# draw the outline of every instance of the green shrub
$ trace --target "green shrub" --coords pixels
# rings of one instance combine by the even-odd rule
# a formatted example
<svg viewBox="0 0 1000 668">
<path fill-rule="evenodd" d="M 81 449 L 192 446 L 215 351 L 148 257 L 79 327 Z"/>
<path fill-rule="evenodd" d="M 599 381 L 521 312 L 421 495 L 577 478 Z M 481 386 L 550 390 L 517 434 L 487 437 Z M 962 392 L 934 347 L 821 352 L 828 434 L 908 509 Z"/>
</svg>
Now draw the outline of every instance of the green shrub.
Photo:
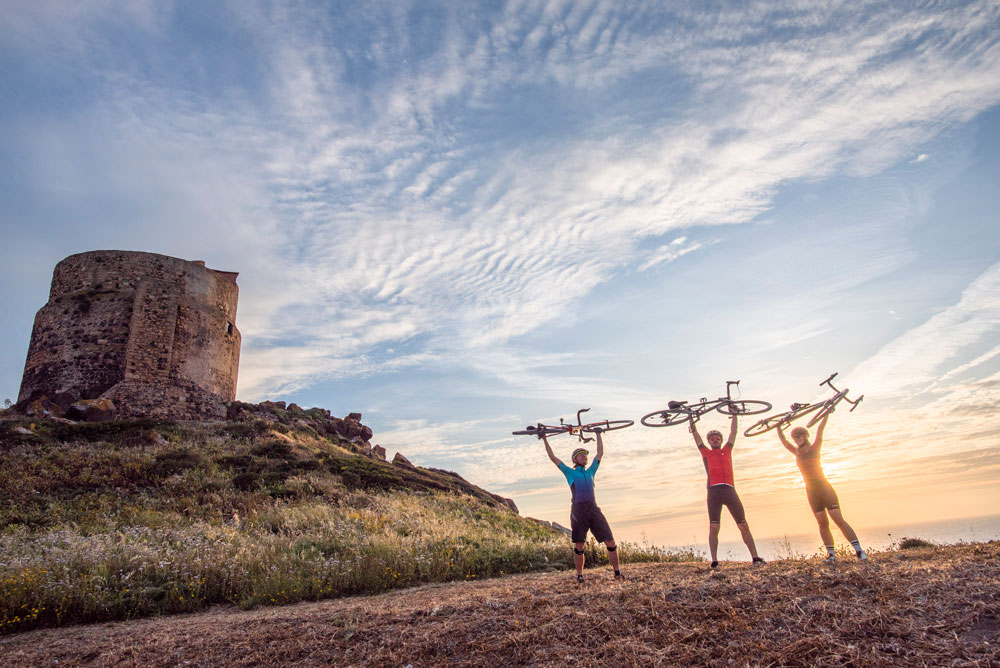
<svg viewBox="0 0 1000 668">
<path fill-rule="evenodd" d="M 263 457 L 277 459 L 283 459 L 287 460 L 296 458 L 291 446 L 288 442 L 281 440 L 272 440 L 256 447 L 251 450 L 251 454 Z"/>
<path fill-rule="evenodd" d="M 168 477 L 198 466 L 202 464 L 204 460 L 200 455 L 187 449 L 179 449 L 157 454 L 150 468 L 153 475 L 160 478 Z"/>
</svg>

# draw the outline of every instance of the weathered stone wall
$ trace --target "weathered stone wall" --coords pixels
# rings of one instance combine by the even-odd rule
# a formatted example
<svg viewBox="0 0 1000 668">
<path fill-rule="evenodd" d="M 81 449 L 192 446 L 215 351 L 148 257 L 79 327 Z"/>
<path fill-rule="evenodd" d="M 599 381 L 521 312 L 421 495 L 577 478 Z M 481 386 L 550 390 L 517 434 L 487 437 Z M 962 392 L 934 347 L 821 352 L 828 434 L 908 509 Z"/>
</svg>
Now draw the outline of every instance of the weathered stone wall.
<svg viewBox="0 0 1000 668">
<path fill-rule="evenodd" d="M 115 402 L 120 417 L 154 417 L 178 419 L 225 419 L 227 403 L 235 398 L 241 336 L 235 325 L 238 290 L 235 273 L 212 270 L 200 263 L 149 253 L 122 251 L 96 251 L 69 256 L 55 267 L 48 303 L 37 312 L 18 401 L 65 393 L 79 394 L 83 398 L 110 398 Z"/>
</svg>

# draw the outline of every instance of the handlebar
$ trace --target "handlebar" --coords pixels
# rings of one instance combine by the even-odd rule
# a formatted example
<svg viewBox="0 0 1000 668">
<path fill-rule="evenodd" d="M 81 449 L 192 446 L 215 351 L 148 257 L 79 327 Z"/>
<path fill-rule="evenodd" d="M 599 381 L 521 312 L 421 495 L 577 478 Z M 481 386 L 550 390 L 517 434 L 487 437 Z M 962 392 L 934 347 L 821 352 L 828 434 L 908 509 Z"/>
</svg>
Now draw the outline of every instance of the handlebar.
<svg viewBox="0 0 1000 668">
<path fill-rule="evenodd" d="M 735 381 L 726 381 L 726 398 L 728 401 L 732 401 L 731 392 L 731 386 L 736 385 L 739 391 L 739 387 L 740 379 Z"/>
</svg>

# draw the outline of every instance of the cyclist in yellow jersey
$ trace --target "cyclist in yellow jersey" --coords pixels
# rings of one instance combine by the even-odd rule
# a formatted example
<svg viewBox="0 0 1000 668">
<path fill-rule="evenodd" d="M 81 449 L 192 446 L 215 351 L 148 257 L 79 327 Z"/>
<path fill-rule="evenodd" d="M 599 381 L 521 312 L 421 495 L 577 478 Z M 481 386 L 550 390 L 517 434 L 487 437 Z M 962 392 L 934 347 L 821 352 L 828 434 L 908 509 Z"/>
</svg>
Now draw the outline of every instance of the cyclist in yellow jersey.
<svg viewBox="0 0 1000 668">
<path fill-rule="evenodd" d="M 837 558 L 834 547 L 834 539 L 829 523 L 829 518 L 833 520 L 853 547 L 859 560 L 866 560 L 867 556 L 861 545 L 856 533 L 843 517 L 836 492 L 823 473 L 820 458 L 824 430 L 830 414 L 828 412 L 818 424 L 815 439 L 810 443 L 808 430 L 803 427 L 797 427 L 790 431 L 794 444 L 789 441 L 783 432 L 783 425 L 779 424 L 777 431 L 782 445 L 796 457 L 796 462 L 805 482 L 807 498 L 818 524 L 820 533 L 828 554 L 825 562 L 836 562 Z"/>
</svg>

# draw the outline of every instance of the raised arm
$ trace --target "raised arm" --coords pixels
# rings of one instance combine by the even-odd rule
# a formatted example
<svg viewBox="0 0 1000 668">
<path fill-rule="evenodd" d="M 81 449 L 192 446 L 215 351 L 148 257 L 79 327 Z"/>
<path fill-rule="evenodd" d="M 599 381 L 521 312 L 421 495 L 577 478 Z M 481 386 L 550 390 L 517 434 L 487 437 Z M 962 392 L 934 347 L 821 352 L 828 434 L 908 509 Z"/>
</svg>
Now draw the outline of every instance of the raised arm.
<svg viewBox="0 0 1000 668">
<path fill-rule="evenodd" d="M 562 464 L 561 460 L 556 457 L 553 452 L 550 445 L 547 440 L 546 436 L 543 433 L 542 437 L 548 457 L 557 467 Z"/>
<path fill-rule="evenodd" d="M 731 417 L 731 428 L 727 442 L 727 444 L 733 445 L 735 441 L 738 431 L 738 416 L 734 413 Z"/>
<path fill-rule="evenodd" d="M 604 447 L 603 443 L 602 434 L 599 430 L 595 432 L 597 447 L 596 455 L 594 460 L 602 460 L 603 456 Z"/>
<path fill-rule="evenodd" d="M 784 447 L 793 454 L 798 454 L 795 446 L 788 440 L 783 431 L 783 424 L 779 423 L 777 430 L 778 435 L 781 442 Z"/>
<path fill-rule="evenodd" d="M 692 434 L 697 447 L 702 448 L 706 447 L 701 436 L 698 431 L 694 420 L 693 415 L 689 415 L 689 429 Z"/>
<path fill-rule="evenodd" d="M 812 447 L 817 449 L 821 447 L 825 428 L 829 417 L 833 410 L 832 408 L 822 419 L 818 424 L 815 437 L 813 442 Z"/>
</svg>

